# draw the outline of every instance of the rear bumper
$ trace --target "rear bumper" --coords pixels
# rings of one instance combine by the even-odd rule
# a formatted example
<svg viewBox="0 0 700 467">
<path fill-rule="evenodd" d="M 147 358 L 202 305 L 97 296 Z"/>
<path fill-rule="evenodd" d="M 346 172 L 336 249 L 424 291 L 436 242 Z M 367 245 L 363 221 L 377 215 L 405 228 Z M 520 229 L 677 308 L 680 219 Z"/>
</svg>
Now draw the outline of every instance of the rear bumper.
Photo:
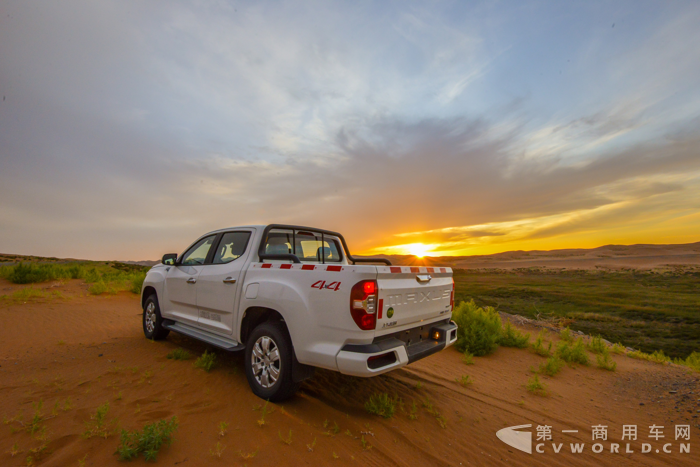
<svg viewBox="0 0 700 467">
<path fill-rule="evenodd" d="M 379 337 L 369 344 L 349 344 L 344 346 L 336 357 L 337 366 L 339 371 L 344 374 L 363 377 L 375 376 L 404 366 L 438 352 L 451 345 L 457 340 L 457 325 L 451 320 L 449 323 L 432 326 L 430 330 L 431 338 L 417 343 L 409 344 L 395 337 Z M 437 339 L 433 338 L 437 332 Z"/>
</svg>

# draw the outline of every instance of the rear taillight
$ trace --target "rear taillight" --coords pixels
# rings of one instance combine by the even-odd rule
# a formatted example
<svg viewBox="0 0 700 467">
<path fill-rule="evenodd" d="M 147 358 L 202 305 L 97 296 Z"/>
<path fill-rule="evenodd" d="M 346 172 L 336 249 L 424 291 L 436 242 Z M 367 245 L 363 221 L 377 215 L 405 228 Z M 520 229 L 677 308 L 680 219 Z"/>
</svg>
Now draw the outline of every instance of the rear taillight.
<svg viewBox="0 0 700 467">
<path fill-rule="evenodd" d="M 363 330 L 373 330 L 376 326 L 377 294 L 378 287 L 376 281 L 361 281 L 354 285 L 351 290 L 350 303 L 351 314 L 358 327 Z"/>
<path fill-rule="evenodd" d="M 455 287 L 454 278 L 452 281 L 452 289 L 450 297 L 450 307 L 453 311 L 454 309 L 454 303 Z"/>
</svg>

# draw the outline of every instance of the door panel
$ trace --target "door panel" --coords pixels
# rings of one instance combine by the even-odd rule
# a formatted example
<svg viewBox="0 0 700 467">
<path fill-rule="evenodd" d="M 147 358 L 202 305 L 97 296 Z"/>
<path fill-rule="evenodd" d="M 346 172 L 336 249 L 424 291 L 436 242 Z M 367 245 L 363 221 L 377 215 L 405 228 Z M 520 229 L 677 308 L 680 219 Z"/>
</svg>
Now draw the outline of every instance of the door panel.
<svg viewBox="0 0 700 467">
<path fill-rule="evenodd" d="M 210 235 L 195 242 L 179 259 L 177 264 L 169 268 L 165 282 L 164 302 L 161 306 L 161 311 L 164 317 L 196 325 L 198 321 L 197 298 L 197 290 L 196 281 L 201 271 L 205 268 L 204 264 L 209 256 L 210 249 L 217 235 Z"/>
<path fill-rule="evenodd" d="M 163 316 L 168 318 L 186 322 L 189 324 L 196 324 L 198 320 L 197 297 L 197 290 L 196 283 L 191 283 L 192 279 L 196 281 L 201 271 L 206 266 L 172 266 L 168 272 L 165 281 L 165 293 L 166 301 L 165 306 L 161 306 Z"/>
<path fill-rule="evenodd" d="M 250 232 L 244 231 L 237 231 L 224 233 L 212 257 L 212 264 L 205 266 L 197 279 L 197 305 L 199 313 L 199 325 L 207 330 L 228 335 L 232 334 L 236 323 L 235 308 L 240 290 L 243 277 L 242 270 L 246 263 L 249 247 Z"/>
</svg>

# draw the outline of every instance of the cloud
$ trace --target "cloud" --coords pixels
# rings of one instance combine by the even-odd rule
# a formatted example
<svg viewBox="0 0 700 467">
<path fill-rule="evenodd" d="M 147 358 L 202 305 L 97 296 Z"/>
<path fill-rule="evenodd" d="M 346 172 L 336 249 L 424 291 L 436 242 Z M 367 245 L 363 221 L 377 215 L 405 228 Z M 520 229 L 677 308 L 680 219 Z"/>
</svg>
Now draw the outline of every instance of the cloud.
<svg viewBox="0 0 700 467">
<path fill-rule="evenodd" d="M 145 259 L 181 249 L 201 233 L 230 225 L 276 222 L 316 225 L 344 232 L 355 252 L 412 243 L 431 243 L 437 251 L 458 252 L 474 247 L 569 236 L 573 241 L 592 229 L 609 229 L 666 211 L 686 215 L 698 193 L 698 95 L 689 83 L 697 70 L 699 52 L 679 43 L 695 23 L 679 19 L 685 10 L 661 24 L 648 24 L 657 31 L 645 41 L 631 41 L 622 64 L 593 64 L 591 71 L 631 85 L 604 95 L 604 102 L 588 106 L 592 90 L 564 112 L 553 98 L 522 87 L 537 81 L 542 60 L 521 65 L 523 39 L 508 12 L 493 7 L 410 4 L 401 8 L 371 5 L 264 3 L 234 6 L 224 3 L 66 3 L 35 8 L 15 1 L 0 20 L 0 123 L 0 238 L 5 251 L 98 258 Z M 649 67 L 643 60 L 648 51 L 656 51 L 661 71 L 638 75 Z M 671 88 L 679 85 L 685 100 L 675 103 Z M 661 52 L 665 44 L 672 44 L 674 64 Z M 668 116 L 681 107 L 685 117 Z"/>
</svg>

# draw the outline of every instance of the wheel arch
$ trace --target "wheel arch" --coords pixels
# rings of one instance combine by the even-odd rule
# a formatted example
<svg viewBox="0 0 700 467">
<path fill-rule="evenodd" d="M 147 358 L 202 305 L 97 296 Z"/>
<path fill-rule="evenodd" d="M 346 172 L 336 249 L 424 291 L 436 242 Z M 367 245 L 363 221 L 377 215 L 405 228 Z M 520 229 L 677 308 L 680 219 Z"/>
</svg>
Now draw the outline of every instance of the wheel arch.
<svg viewBox="0 0 700 467">
<path fill-rule="evenodd" d="M 281 322 L 284 326 L 288 335 L 290 334 L 288 327 L 281 313 L 275 309 L 258 306 L 251 306 L 245 310 L 244 316 L 241 322 L 240 329 L 240 343 L 245 344 L 250 333 L 260 324 L 264 322 Z"/>
<path fill-rule="evenodd" d="M 158 298 L 156 289 L 152 286 L 148 285 L 149 286 L 144 287 L 142 294 L 141 301 L 142 309 L 145 305 L 145 303 L 148 297 L 152 295 L 156 295 L 156 299 Z"/>
</svg>

